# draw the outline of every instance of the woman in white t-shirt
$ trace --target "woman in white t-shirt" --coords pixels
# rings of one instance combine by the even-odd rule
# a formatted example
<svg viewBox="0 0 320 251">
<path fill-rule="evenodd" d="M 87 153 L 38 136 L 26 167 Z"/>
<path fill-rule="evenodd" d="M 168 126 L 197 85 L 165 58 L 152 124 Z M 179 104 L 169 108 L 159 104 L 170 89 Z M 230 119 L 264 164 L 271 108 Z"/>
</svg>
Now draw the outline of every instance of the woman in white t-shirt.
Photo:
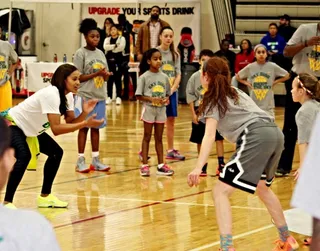
<svg viewBox="0 0 320 251">
<path fill-rule="evenodd" d="M 50 127 L 54 135 L 66 134 L 89 126 L 98 126 L 103 123 L 103 120 L 96 120 L 94 115 L 85 120 L 86 117 L 94 108 L 97 102 L 96 100 L 91 100 L 83 103 L 83 113 L 76 119 L 74 114 L 73 99 L 72 93 L 76 93 L 80 85 L 79 79 L 80 73 L 75 66 L 68 64 L 59 66 L 53 75 L 50 86 L 42 89 L 15 107 L 1 114 L 5 117 L 10 125 L 11 137 L 11 146 L 15 151 L 16 162 L 10 175 L 7 186 L 4 203 L 7 207 L 16 208 L 12 203 L 15 192 L 32 157 L 29 145 L 26 140 L 32 138 L 39 143 L 39 152 L 49 156 L 44 166 L 44 176 L 41 194 L 37 199 L 38 207 L 67 207 L 68 203 L 60 200 L 50 193 L 54 179 L 59 168 L 63 153 L 62 149 L 45 131 Z M 67 124 L 60 124 L 61 115 L 63 115 Z"/>
</svg>

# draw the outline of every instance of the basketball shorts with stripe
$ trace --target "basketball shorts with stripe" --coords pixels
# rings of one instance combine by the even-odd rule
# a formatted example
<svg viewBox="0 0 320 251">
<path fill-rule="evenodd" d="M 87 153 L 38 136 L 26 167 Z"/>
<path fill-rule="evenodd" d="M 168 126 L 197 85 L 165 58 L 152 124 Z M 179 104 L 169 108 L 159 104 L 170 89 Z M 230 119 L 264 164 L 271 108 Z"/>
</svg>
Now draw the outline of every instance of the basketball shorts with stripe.
<svg viewBox="0 0 320 251">
<path fill-rule="evenodd" d="M 261 122 L 259 121 L 249 125 L 238 138 L 237 142 L 236 151 L 229 161 L 222 170 L 219 177 L 221 181 L 241 190 L 251 193 L 254 193 L 260 180 L 265 180 L 267 186 L 270 186 L 274 178 L 276 169 L 284 147 L 284 137 L 282 132 L 278 126 L 272 122 Z"/>
</svg>

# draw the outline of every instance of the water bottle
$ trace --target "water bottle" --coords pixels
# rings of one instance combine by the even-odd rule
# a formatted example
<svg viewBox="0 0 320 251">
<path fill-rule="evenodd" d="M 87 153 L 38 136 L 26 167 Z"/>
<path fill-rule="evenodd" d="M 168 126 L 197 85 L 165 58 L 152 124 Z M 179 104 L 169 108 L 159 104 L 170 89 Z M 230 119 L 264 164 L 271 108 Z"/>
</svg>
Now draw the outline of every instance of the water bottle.
<svg viewBox="0 0 320 251">
<path fill-rule="evenodd" d="M 57 63 L 58 62 L 58 58 L 56 53 L 55 55 L 54 53 L 53 62 Z"/>
<path fill-rule="evenodd" d="M 66 63 L 67 62 L 67 58 L 66 54 L 64 54 L 63 59 L 63 63 Z"/>
</svg>

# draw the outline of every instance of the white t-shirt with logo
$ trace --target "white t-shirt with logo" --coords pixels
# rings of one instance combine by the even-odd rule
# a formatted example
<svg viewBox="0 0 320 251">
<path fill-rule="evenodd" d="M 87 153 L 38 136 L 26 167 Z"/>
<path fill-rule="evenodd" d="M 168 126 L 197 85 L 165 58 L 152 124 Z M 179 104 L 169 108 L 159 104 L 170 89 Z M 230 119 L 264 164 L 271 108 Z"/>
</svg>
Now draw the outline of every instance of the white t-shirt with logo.
<svg viewBox="0 0 320 251">
<path fill-rule="evenodd" d="M 320 45 L 317 46 L 310 46 L 303 49 L 294 56 L 293 61 L 293 66 L 292 71 L 298 74 L 303 73 L 308 73 L 315 76 L 320 77 L 320 58 L 317 56 L 319 52 L 315 51 L 320 49 Z M 304 43 L 311 38 L 320 35 L 320 33 L 317 29 L 317 22 L 312 24 L 301 24 L 287 44 L 290 45 L 295 45 L 300 43 Z"/>
<path fill-rule="evenodd" d="M 59 106 L 61 102 L 58 89 L 54 86 L 51 85 L 40 90 L 30 97 L 18 105 L 9 110 L 9 114 L 12 118 L 16 124 L 24 133 L 28 137 L 34 137 L 39 135 L 49 128 L 50 126 L 48 119 L 47 114 L 60 114 Z M 74 111 L 74 104 L 72 92 L 66 95 L 68 106 L 67 110 Z"/>
</svg>

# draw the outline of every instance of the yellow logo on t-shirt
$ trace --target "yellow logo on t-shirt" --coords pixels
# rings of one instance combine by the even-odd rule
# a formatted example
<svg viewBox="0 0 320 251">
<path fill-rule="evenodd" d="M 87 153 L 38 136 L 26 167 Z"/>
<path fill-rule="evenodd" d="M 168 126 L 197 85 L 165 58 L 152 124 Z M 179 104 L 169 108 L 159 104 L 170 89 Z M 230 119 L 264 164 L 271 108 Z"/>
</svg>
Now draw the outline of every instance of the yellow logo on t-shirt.
<svg viewBox="0 0 320 251">
<path fill-rule="evenodd" d="M 6 75 L 7 71 L 6 58 L 4 56 L 0 55 L 0 80 L 4 79 Z"/>
<path fill-rule="evenodd" d="M 199 104 L 202 104 L 204 95 L 207 91 L 207 88 L 204 88 L 201 84 L 197 89 L 197 90 L 199 94 Z"/>
<path fill-rule="evenodd" d="M 309 55 L 308 57 L 309 61 L 309 66 L 312 71 L 320 71 L 320 45 L 314 45 L 312 51 Z"/>
<path fill-rule="evenodd" d="M 162 69 L 163 73 L 165 73 L 169 78 L 170 86 L 172 87 L 174 83 L 175 75 L 175 70 L 174 65 L 166 63 L 168 64 L 163 64 Z"/>
<path fill-rule="evenodd" d="M 104 83 L 104 78 L 102 76 L 98 76 L 93 79 L 94 81 L 95 87 L 98 88 L 102 88 Z M 92 67 L 93 68 L 93 72 L 96 72 L 106 67 L 100 63 L 99 62 L 95 62 Z"/>
<path fill-rule="evenodd" d="M 202 97 L 206 92 L 208 90 L 206 88 L 202 88 L 201 92 L 200 93 Z"/>
<path fill-rule="evenodd" d="M 262 76 L 258 76 L 254 78 L 253 85 L 253 91 L 257 99 L 258 100 L 260 101 L 264 99 L 266 96 L 269 90 L 269 87 L 267 81 L 269 80 L 266 77 Z"/>
<path fill-rule="evenodd" d="M 157 85 L 153 87 L 152 88 L 152 97 L 160 98 L 164 98 L 165 96 L 165 90 L 163 86 L 161 85 Z M 153 103 L 154 106 L 161 106 L 163 105 L 159 104 Z"/>
</svg>

